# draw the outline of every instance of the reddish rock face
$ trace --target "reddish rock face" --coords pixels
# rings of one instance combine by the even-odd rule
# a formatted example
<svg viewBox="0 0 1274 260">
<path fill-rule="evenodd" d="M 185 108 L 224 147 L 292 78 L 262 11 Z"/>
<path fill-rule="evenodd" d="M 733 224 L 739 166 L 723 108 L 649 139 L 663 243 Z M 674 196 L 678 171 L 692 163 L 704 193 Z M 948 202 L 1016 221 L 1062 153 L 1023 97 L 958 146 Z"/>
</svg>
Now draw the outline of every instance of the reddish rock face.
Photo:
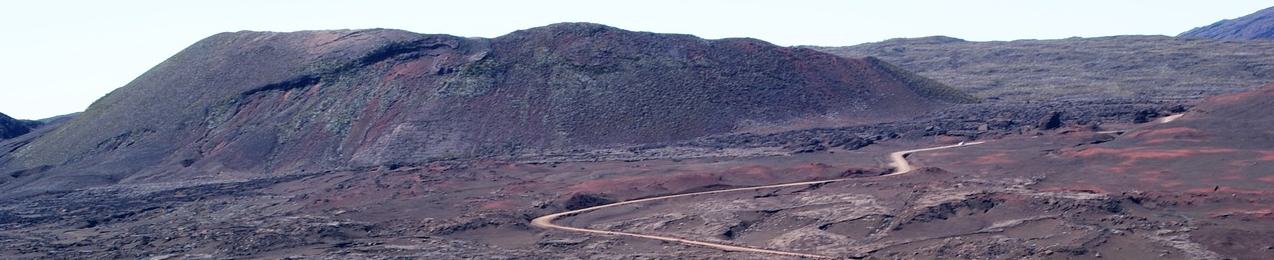
<svg viewBox="0 0 1274 260">
<path fill-rule="evenodd" d="M 219 34 L 200 41 L 93 104 L 82 116 L 0 157 L 0 173 L 40 168 L 46 170 L 2 183 L 3 187 L 34 191 L 64 189 L 111 183 L 229 177 L 356 166 L 423 162 L 437 159 L 511 155 L 528 152 L 667 142 L 735 131 L 746 125 L 828 118 L 843 124 L 904 118 L 950 104 L 974 101 L 968 96 L 875 59 L 843 58 L 807 49 L 781 47 L 753 39 L 704 40 L 693 36 L 632 32 L 600 25 L 572 23 L 533 28 L 490 39 L 420 34 L 396 30 L 314 31 L 288 33 L 240 32 Z"/>
</svg>

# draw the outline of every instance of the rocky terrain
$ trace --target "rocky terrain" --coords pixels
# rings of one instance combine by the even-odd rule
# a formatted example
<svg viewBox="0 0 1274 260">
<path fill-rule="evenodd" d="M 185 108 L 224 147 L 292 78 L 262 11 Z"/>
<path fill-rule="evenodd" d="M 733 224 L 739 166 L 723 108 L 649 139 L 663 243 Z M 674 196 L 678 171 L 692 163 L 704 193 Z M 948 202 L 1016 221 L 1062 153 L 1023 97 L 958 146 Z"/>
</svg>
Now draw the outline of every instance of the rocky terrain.
<svg viewBox="0 0 1274 260">
<path fill-rule="evenodd" d="M 781 255 L 732 251 L 640 238 L 545 229 L 531 225 L 536 217 L 616 202 L 725 189 L 833 179 L 838 182 L 712 193 L 619 206 L 561 217 L 559 225 L 848 259 L 1260 259 L 1274 252 L 1274 196 L 1273 117 L 1274 85 L 1259 87 L 1267 77 L 1264 43 L 1125 36 L 1094 39 L 976 43 L 944 38 L 911 39 L 824 50 L 781 47 L 750 39 L 705 40 L 692 36 L 628 31 L 595 24 L 567 23 L 529 29 L 490 39 L 384 30 L 222 33 L 196 43 L 79 114 L 47 120 L 27 133 L 0 142 L 0 258 L 297 259 L 784 259 Z M 918 169 L 902 172 L 890 165 L 894 152 L 969 142 L 973 145 L 899 155 Z M 857 51 L 883 53 L 878 57 L 858 57 Z"/>
<path fill-rule="evenodd" d="M 1200 38 L 1222 40 L 1261 40 L 1274 38 L 1274 8 L 1267 8 L 1239 18 L 1222 20 L 1206 26 L 1195 28 L 1178 35 L 1178 37 L 1185 38 Z"/>
<path fill-rule="evenodd" d="M 167 256 L 183 258 L 225 256 L 283 257 L 288 256 L 327 257 L 556 257 L 611 258 L 646 257 L 669 258 L 771 258 L 764 255 L 734 253 L 630 239 L 545 232 L 527 225 L 534 216 L 601 203 L 665 194 L 851 176 L 865 176 L 864 183 L 842 185 L 873 187 L 887 193 L 926 191 L 914 182 L 932 182 L 933 187 L 956 185 L 945 179 L 869 179 L 883 171 L 884 154 L 911 144 L 974 138 L 1024 137 L 1131 125 L 1150 111 L 1151 119 L 1183 108 L 1179 104 L 1069 103 L 1052 104 L 1054 112 L 1043 112 L 1032 106 L 959 105 L 944 113 L 909 121 L 842 128 L 808 129 L 768 133 L 718 135 L 685 142 L 530 157 L 505 161 L 448 160 L 418 165 L 389 165 L 211 182 L 196 181 L 117 185 L 9 199 L 0 210 L 0 226 L 9 231 L 0 236 L 11 256 L 134 257 Z M 1021 180 L 966 179 L 960 187 L 994 190 L 1024 185 L 1037 181 L 1027 177 Z M 723 222 L 669 234 L 720 241 L 731 223 Z M 813 187 L 794 195 L 834 196 L 826 207 L 858 207 L 838 199 L 861 191 Z M 821 251 L 841 244 L 814 242 L 781 242 L 795 250 L 816 250 L 828 254 L 860 255 L 872 252 L 848 249 Z M 890 198 L 870 199 L 883 204 L 872 213 L 880 216 L 927 209 L 891 208 L 907 201 Z M 759 226 L 735 228 L 740 237 L 780 231 Z M 804 202 L 767 209 L 779 201 L 740 210 L 765 212 L 801 206 Z M 693 205 L 668 211 L 688 218 L 705 210 Z M 852 232 L 850 226 L 829 225 L 836 232 Z M 767 243 L 764 235 L 742 241 Z M 787 189 L 768 196 L 786 199 Z M 1045 254 L 1045 245 L 1034 253 Z"/>
<path fill-rule="evenodd" d="M 1042 136 L 1007 136 L 985 144 L 912 156 L 924 165 L 937 166 L 894 178 L 870 177 L 824 185 L 740 192 L 606 209 L 568 218 L 564 223 L 572 226 L 677 237 L 690 237 L 705 241 L 850 258 L 905 258 L 1018 259 L 1025 258 L 1210 259 L 1260 259 L 1274 251 L 1274 240 L 1259 237 L 1271 234 L 1270 184 L 1274 183 L 1274 151 L 1267 149 L 1274 132 L 1242 129 L 1270 129 L 1274 121 L 1264 110 L 1274 99 L 1273 85 L 1253 91 L 1209 98 L 1178 119 L 1132 125 L 1125 134 L 1074 131 Z"/>
<path fill-rule="evenodd" d="M 1225 41 L 1178 38 L 1163 36 L 1120 36 L 1047 40 L 1022 40 L 999 42 L 975 42 L 939 36 L 925 38 L 897 39 L 845 47 L 810 47 L 846 57 L 873 56 L 982 98 L 1019 101 L 1043 101 L 1061 99 L 1101 99 L 1114 97 L 1140 99 L 1191 99 L 1246 90 L 1270 82 L 1274 75 L 1274 42 L 1260 41 Z"/>
<path fill-rule="evenodd" d="M 1274 179 L 1274 163 L 1269 144 L 1272 132 L 1266 130 L 1274 123 L 1266 111 L 1274 92 L 1274 86 L 1267 86 L 1254 91 L 1219 96 L 1207 99 L 1177 120 L 1133 130 L 1101 144 L 1064 147 L 1023 149 L 1032 145 L 1027 142 L 1007 142 L 995 152 L 956 154 L 934 154 L 933 161 L 965 160 L 975 162 L 945 168 L 961 172 L 996 172 L 1017 171 L 1036 172 L 1048 177 L 1035 186 L 1040 190 L 1059 191 L 1081 191 L 1128 196 L 1129 204 L 1151 212 L 1168 212 L 1181 223 L 1177 236 L 1198 243 L 1189 247 L 1205 249 L 1217 255 L 1240 259 L 1262 259 L 1274 249 L 1274 241 L 1262 238 L 1271 233 L 1270 185 Z M 1084 135 L 1071 135 L 1075 139 L 1091 138 Z M 1194 256 L 1189 258 L 1214 258 Z M 1199 250 L 1201 254 L 1213 255 Z"/>
</svg>

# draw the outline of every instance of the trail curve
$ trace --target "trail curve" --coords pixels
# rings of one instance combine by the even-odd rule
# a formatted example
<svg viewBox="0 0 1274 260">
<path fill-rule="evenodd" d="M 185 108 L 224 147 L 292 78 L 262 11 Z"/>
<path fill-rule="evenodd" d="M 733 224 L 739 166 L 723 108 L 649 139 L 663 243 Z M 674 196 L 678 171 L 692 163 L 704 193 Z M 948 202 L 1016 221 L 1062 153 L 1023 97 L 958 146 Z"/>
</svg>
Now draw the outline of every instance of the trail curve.
<svg viewBox="0 0 1274 260">
<path fill-rule="evenodd" d="M 720 190 L 667 195 L 619 202 L 551 214 L 536 218 L 531 221 L 532 226 L 542 228 L 602 235 L 623 236 L 672 242 L 717 249 L 732 252 L 747 252 L 796 257 L 830 259 L 836 257 L 821 255 L 759 248 L 702 241 L 681 238 L 616 231 L 600 230 L 565 226 L 552 223 L 559 218 L 572 216 L 587 212 L 608 208 L 652 201 L 704 195 L 765 189 L 812 185 L 831 183 L 848 180 L 854 178 L 841 178 L 828 180 L 799 182 L 748 187 Z M 911 153 L 953 148 L 984 143 L 980 141 L 959 144 L 900 151 L 890 154 L 890 165 L 896 168 L 894 172 L 882 176 L 892 176 L 906 174 L 914 169 L 905 157 Z"/>
</svg>

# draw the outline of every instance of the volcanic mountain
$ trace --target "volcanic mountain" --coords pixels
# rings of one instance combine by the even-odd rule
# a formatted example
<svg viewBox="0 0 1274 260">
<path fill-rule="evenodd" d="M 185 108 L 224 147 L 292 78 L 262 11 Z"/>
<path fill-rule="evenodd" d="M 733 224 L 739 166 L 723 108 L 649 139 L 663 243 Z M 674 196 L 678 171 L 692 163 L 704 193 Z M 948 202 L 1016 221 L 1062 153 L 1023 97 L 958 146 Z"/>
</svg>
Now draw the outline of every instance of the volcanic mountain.
<svg viewBox="0 0 1274 260">
<path fill-rule="evenodd" d="M 692 36 L 628 31 L 596 24 L 566 23 L 518 31 L 495 38 L 468 38 L 384 29 L 292 32 L 239 32 L 218 34 L 201 40 L 99 100 L 78 117 L 0 156 L 0 171 L 12 177 L 0 186 L 10 190 L 57 190 L 105 184 L 237 177 L 361 166 L 409 164 L 442 159 L 516 155 L 520 153 L 667 142 L 738 131 L 744 127 L 798 121 L 870 122 L 906 118 L 954 103 L 974 102 L 972 97 L 872 58 L 843 58 L 809 49 L 781 47 L 753 39 L 706 40 Z"/>
<path fill-rule="evenodd" d="M 1274 7 L 1270 7 L 1239 18 L 1222 20 L 1206 26 L 1195 28 L 1178 35 L 1178 37 L 1187 38 L 1202 38 L 1222 40 L 1245 40 L 1268 39 L 1274 38 Z"/>
</svg>

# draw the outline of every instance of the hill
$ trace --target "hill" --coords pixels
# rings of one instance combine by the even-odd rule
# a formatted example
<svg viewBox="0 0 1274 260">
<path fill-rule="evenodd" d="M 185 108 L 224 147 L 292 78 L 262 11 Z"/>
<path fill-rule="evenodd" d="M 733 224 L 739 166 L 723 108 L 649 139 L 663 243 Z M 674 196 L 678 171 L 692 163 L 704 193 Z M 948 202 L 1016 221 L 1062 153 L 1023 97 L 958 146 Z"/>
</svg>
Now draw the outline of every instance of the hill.
<svg viewBox="0 0 1274 260">
<path fill-rule="evenodd" d="M 911 39 L 897 39 L 845 47 L 812 47 L 819 50 L 847 57 L 873 56 L 980 97 L 994 99 L 1024 101 L 1122 98 L 1141 99 L 1171 99 L 1194 98 L 1246 90 L 1265 84 L 1274 78 L 1274 42 L 1256 41 L 1241 42 L 1175 38 L 1163 36 L 1121 36 L 1048 40 L 1028 40 L 985 42 L 966 41 L 954 38 L 937 36 Z"/>
<path fill-rule="evenodd" d="M 1194 28 L 1179 35 L 1177 37 L 1188 38 L 1201 38 L 1221 40 L 1246 40 L 1269 39 L 1274 38 L 1274 7 L 1270 7 L 1239 18 L 1222 20 L 1206 26 Z"/>
<path fill-rule="evenodd" d="M 954 103 L 973 102 L 973 98 L 875 59 L 844 58 L 808 49 L 782 47 L 752 39 L 706 40 L 692 36 L 628 31 L 596 24 L 567 23 L 523 30 L 492 39 L 423 34 L 387 29 L 292 32 L 239 32 L 217 34 L 192 45 L 121 88 L 100 99 L 73 120 L 28 142 L 0 159 L 0 172 L 13 174 L 1 187 L 30 191 L 57 190 L 117 183 L 231 179 L 283 173 L 381 165 L 402 165 L 457 158 L 499 157 L 548 150 L 565 150 L 677 141 L 769 125 L 873 122 L 911 117 Z"/>
<path fill-rule="evenodd" d="M 12 138 L 29 133 L 34 128 L 39 126 L 41 122 L 32 121 L 28 121 L 15 119 L 0 112 L 0 140 Z"/>
</svg>

